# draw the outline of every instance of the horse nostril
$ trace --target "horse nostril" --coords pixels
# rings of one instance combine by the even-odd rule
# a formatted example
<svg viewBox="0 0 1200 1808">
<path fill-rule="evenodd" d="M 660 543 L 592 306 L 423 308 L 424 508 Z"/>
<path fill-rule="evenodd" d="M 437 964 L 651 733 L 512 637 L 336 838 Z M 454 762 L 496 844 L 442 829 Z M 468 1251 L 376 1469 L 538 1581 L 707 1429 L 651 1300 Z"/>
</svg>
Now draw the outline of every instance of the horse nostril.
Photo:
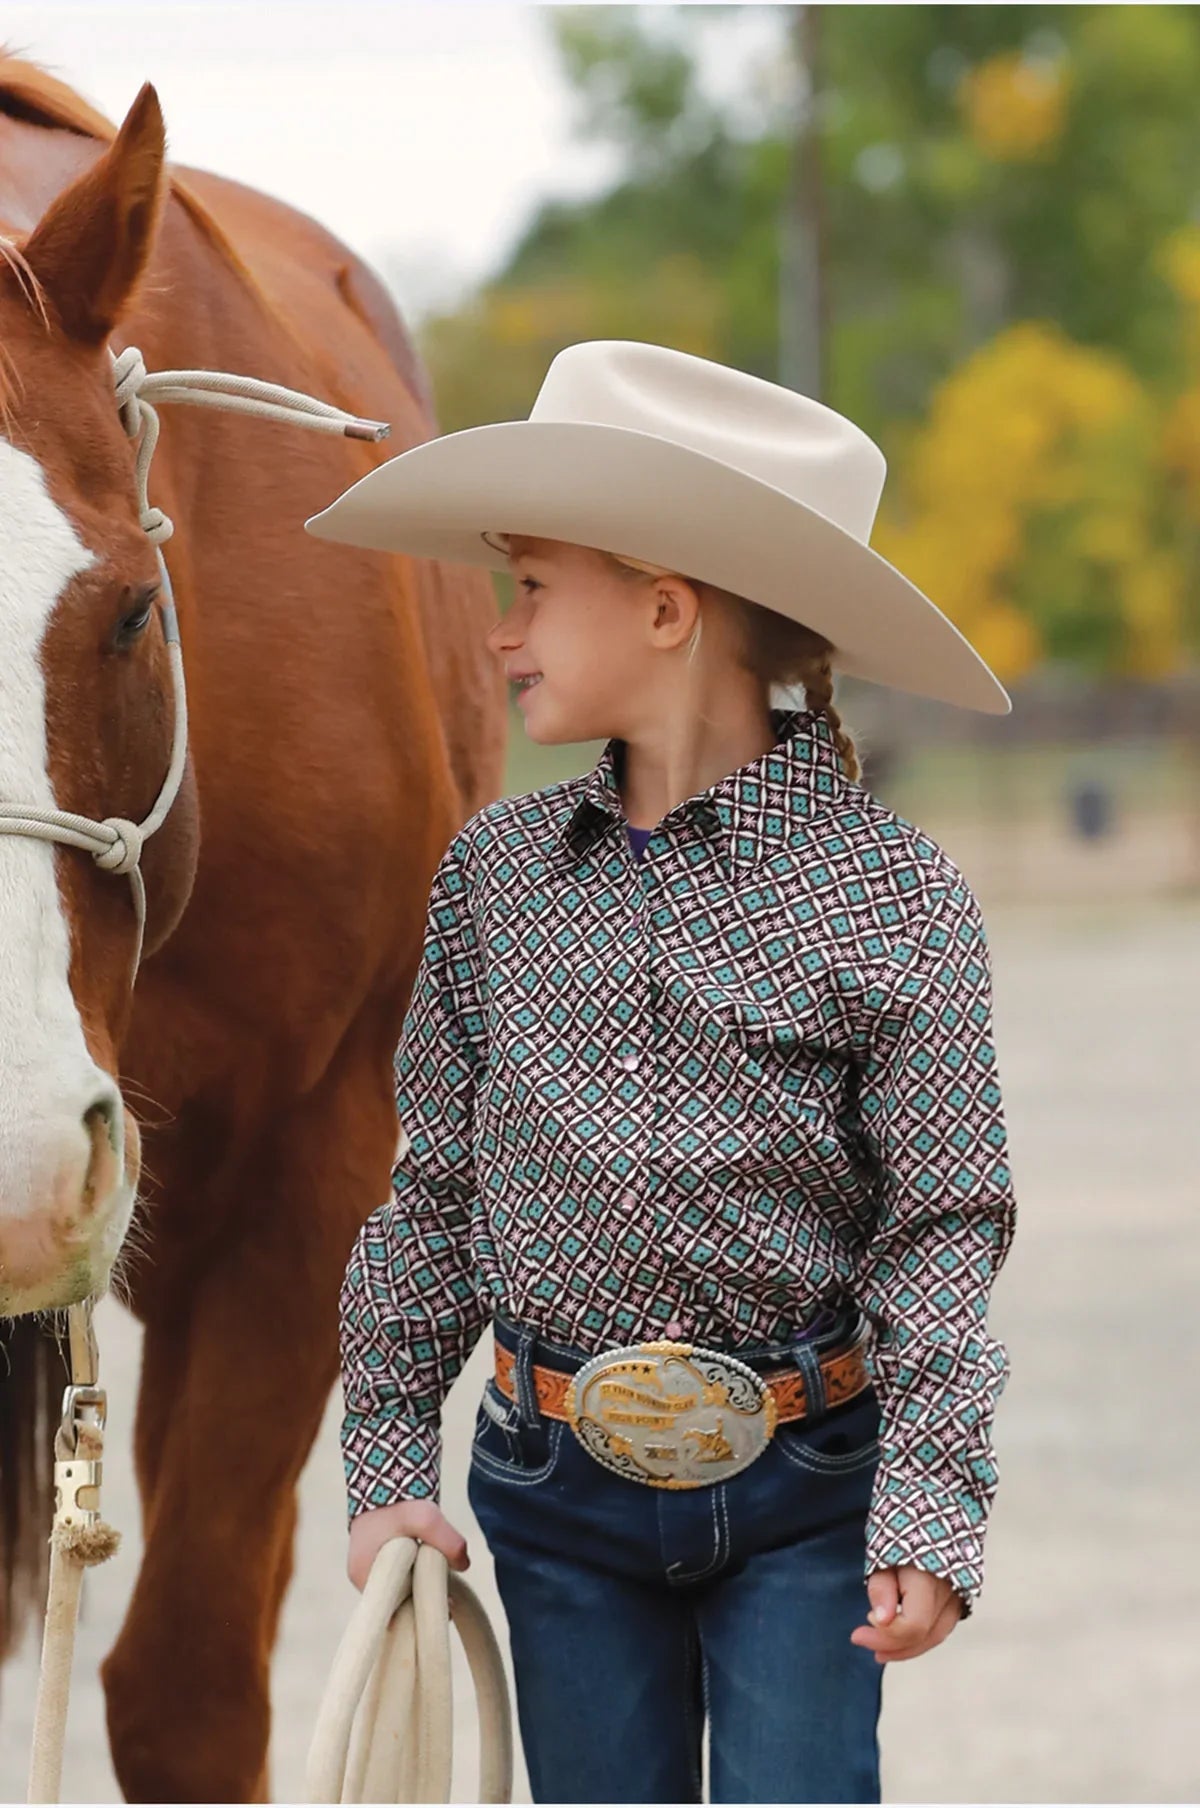
<svg viewBox="0 0 1200 1808">
<path fill-rule="evenodd" d="M 91 1145 L 91 1152 L 83 1190 L 83 1201 L 86 1207 L 92 1207 L 111 1193 L 117 1181 L 121 1139 L 121 1103 L 119 1093 L 113 1088 L 100 1095 L 84 1113 L 83 1120 Z"/>
<path fill-rule="evenodd" d="M 119 1097 L 114 1091 L 106 1091 L 84 1112 L 84 1123 L 92 1136 L 102 1129 L 111 1147 L 116 1151 L 118 1139 Z"/>
</svg>

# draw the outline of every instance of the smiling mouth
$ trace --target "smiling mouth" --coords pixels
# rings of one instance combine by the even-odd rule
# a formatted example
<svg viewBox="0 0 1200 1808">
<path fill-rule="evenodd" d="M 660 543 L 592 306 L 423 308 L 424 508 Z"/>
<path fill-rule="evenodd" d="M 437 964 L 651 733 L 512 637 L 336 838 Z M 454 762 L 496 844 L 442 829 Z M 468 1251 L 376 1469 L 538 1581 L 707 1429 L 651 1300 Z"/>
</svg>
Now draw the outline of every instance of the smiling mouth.
<svg viewBox="0 0 1200 1808">
<path fill-rule="evenodd" d="M 543 675 L 539 673 L 526 678 L 520 679 L 515 681 L 515 687 L 518 693 L 532 688 L 541 681 Z"/>
</svg>

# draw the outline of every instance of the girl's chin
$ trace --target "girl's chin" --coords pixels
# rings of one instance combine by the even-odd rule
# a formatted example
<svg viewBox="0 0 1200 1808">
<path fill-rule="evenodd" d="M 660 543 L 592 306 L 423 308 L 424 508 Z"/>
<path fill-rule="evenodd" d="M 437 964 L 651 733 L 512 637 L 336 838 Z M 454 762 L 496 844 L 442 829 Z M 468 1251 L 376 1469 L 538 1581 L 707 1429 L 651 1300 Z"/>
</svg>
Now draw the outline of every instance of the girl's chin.
<svg viewBox="0 0 1200 1808">
<path fill-rule="evenodd" d="M 571 743 L 578 738 L 569 731 L 569 724 L 565 725 L 548 711 L 544 717 L 536 707 L 529 712 L 523 711 L 525 738 L 532 743 L 549 746 Z"/>
<path fill-rule="evenodd" d="M 517 706 L 523 721 L 526 738 L 535 743 L 549 746 L 572 745 L 588 740 L 588 735 L 572 728 L 570 721 L 564 721 L 561 714 L 547 710 L 544 699 L 534 694 L 542 690 L 543 681 L 532 692 L 519 692 Z"/>
</svg>

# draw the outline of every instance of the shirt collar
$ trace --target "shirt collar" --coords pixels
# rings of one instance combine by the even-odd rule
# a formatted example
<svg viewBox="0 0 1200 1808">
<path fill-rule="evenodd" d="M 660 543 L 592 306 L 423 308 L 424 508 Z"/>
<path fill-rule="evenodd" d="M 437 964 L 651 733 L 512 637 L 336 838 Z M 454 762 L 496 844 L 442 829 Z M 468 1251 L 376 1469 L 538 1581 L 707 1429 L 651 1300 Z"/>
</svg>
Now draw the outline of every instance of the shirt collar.
<svg viewBox="0 0 1200 1808">
<path fill-rule="evenodd" d="M 808 813 L 834 799 L 847 783 L 828 718 L 820 711 L 772 707 L 769 712 L 776 740 L 769 750 L 668 810 L 659 827 L 673 828 L 688 823 L 714 842 L 729 874 L 754 866 L 765 855 L 786 845 L 789 818 Z M 577 780 L 570 809 L 557 837 L 557 851 L 570 862 L 616 823 L 625 834 L 625 815 L 619 780 L 623 742 L 610 737 L 592 769 Z"/>
</svg>

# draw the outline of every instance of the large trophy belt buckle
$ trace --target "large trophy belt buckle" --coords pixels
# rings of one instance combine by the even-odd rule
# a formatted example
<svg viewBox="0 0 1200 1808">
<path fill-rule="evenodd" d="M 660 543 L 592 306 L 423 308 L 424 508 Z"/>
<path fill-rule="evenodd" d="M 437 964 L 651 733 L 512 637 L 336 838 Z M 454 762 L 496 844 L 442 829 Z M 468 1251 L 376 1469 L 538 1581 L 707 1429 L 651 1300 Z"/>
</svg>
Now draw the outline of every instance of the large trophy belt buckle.
<svg viewBox="0 0 1200 1808">
<path fill-rule="evenodd" d="M 679 1342 L 657 1341 L 602 1352 L 575 1371 L 563 1402 L 571 1428 L 586 1451 L 603 1465 L 630 1479 L 656 1487 L 689 1488 L 721 1482 L 748 1466 L 760 1455 L 774 1433 L 778 1409 L 774 1396 L 756 1371 L 729 1354 Z"/>
</svg>

